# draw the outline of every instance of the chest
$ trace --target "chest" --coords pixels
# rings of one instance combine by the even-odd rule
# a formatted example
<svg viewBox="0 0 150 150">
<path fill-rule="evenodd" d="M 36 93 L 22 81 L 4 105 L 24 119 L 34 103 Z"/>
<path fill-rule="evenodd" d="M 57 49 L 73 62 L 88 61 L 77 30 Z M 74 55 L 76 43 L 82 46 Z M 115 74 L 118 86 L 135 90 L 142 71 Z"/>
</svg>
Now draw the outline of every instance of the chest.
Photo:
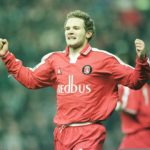
<svg viewBox="0 0 150 150">
<path fill-rule="evenodd" d="M 57 63 L 55 66 L 55 74 L 57 79 L 57 83 L 59 84 L 74 83 L 79 83 L 88 81 L 93 75 L 93 73 L 95 66 L 91 63 L 87 62 L 79 61 L 75 63 L 70 63 L 70 61 L 61 61 L 61 63 Z"/>
<path fill-rule="evenodd" d="M 107 68 L 106 70 L 105 62 L 102 59 L 90 56 L 90 55 L 86 56 L 80 56 L 77 58 L 71 58 L 73 59 L 71 61 L 69 57 L 59 57 L 55 58 L 55 60 L 53 64 L 54 73 L 56 77 L 56 83 L 57 85 L 62 84 L 64 85 L 70 83 L 78 84 L 89 83 L 95 85 L 106 81 L 109 77 L 108 72 L 109 72 Z M 76 59 L 75 63 L 73 60 Z"/>
</svg>

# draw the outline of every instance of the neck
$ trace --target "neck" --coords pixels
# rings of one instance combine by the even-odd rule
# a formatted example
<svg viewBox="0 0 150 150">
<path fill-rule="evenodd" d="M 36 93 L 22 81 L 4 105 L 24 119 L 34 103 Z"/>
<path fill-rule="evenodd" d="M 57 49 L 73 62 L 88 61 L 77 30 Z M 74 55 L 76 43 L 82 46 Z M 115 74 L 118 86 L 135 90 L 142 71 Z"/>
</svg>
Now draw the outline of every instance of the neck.
<svg viewBox="0 0 150 150">
<path fill-rule="evenodd" d="M 78 55 L 82 50 L 82 48 L 75 49 L 71 47 L 69 47 L 69 54 L 72 55 Z"/>
<path fill-rule="evenodd" d="M 77 60 L 80 55 L 80 53 L 83 49 L 85 47 L 85 43 L 84 46 L 77 48 L 69 47 L 69 53 L 70 63 L 76 63 Z"/>
<path fill-rule="evenodd" d="M 81 50 L 76 50 L 78 49 L 75 50 L 71 48 L 70 47 L 69 54 L 70 62 L 73 63 L 75 63 L 76 62 L 78 57 L 79 57 L 80 53 Z"/>
<path fill-rule="evenodd" d="M 85 47 L 87 43 L 88 42 L 85 43 L 81 46 L 77 48 L 71 47 L 69 47 L 69 55 L 76 55 L 80 54 L 80 52 L 84 49 L 82 48 L 86 48 Z"/>
</svg>

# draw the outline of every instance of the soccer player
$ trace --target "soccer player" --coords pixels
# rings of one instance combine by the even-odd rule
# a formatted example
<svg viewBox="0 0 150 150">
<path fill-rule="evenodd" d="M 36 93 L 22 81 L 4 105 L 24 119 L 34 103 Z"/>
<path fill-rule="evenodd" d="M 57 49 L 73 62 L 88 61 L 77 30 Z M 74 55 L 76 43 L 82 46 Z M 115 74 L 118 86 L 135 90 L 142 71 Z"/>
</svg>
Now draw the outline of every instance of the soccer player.
<svg viewBox="0 0 150 150">
<path fill-rule="evenodd" d="M 114 110 L 116 106 L 118 98 L 117 84 L 122 84 L 130 87 L 131 88 L 137 89 L 141 87 L 149 77 L 150 71 L 149 60 L 146 55 L 144 41 L 137 39 L 135 40 L 135 44 L 137 56 L 135 69 L 127 65 L 123 64 L 121 60 L 115 56 L 103 50 L 91 47 L 90 42 L 95 30 L 94 23 L 89 14 L 79 10 L 76 10 L 68 13 L 64 26 L 65 37 L 67 45 L 65 50 L 51 53 L 44 56 L 39 64 L 33 68 L 30 68 L 23 66 L 22 62 L 15 58 L 15 56 L 8 49 L 8 41 L 5 39 L 0 39 L 0 55 L 9 73 L 17 80 L 26 87 L 30 89 L 36 89 L 50 86 L 57 90 L 57 111 L 54 120 L 56 127 L 54 132 L 55 148 L 57 150 L 101 150 L 104 142 L 106 133 L 105 128 L 102 123 L 103 120 L 107 119 Z"/>
<path fill-rule="evenodd" d="M 120 107 L 122 111 L 121 112 L 121 120 L 122 130 L 125 135 L 119 147 L 120 150 L 132 148 L 150 148 L 150 86 L 147 84 L 146 84 L 139 90 L 134 90 L 122 85 L 119 87 Z"/>
</svg>

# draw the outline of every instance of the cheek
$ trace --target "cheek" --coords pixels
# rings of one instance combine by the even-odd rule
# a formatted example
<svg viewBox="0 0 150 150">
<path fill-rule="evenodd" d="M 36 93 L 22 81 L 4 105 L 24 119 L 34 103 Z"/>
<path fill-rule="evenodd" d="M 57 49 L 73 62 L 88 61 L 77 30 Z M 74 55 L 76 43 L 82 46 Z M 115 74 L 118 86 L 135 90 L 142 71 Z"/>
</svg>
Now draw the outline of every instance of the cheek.
<svg viewBox="0 0 150 150">
<path fill-rule="evenodd" d="M 79 39 L 83 41 L 86 37 L 85 34 L 80 34 L 79 37 Z"/>
<path fill-rule="evenodd" d="M 65 38 L 67 36 L 67 32 L 64 32 Z"/>
</svg>

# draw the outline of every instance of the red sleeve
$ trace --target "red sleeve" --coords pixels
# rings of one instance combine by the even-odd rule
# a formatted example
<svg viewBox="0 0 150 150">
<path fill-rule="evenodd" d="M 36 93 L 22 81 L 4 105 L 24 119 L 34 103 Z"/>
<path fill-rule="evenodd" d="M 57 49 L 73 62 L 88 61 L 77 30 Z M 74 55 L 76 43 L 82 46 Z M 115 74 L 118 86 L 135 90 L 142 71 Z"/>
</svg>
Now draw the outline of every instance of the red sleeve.
<svg viewBox="0 0 150 150">
<path fill-rule="evenodd" d="M 13 54 L 9 52 L 9 53 L 6 57 L 2 59 L 4 63 L 5 64 L 9 74 L 11 75 L 22 84 L 26 87 L 32 89 L 41 88 L 49 86 L 53 86 L 54 80 L 55 79 L 53 70 L 52 65 L 52 64 L 49 60 L 50 54 L 46 55 L 41 61 L 35 68 L 30 68 L 23 66 L 22 62 L 20 60 L 16 59 L 14 55 Z"/>
<path fill-rule="evenodd" d="M 150 73 L 149 71 L 150 67 L 147 61 L 147 57 L 142 63 L 137 57 L 136 61 L 136 65 L 135 68 L 132 67 L 124 63 L 118 58 L 117 57 L 115 58 L 116 57 L 107 60 L 107 65 L 111 73 L 113 79 L 115 79 L 118 83 L 133 89 L 138 89 L 142 87 L 148 78 L 147 75 L 148 74 Z"/>
<path fill-rule="evenodd" d="M 139 61 L 139 64 L 142 66 L 144 66 L 144 70 L 143 70 L 147 76 L 148 80 L 150 80 L 150 59 L 148 58 L 146 58 L 145 61 Z"/>
</svg>

